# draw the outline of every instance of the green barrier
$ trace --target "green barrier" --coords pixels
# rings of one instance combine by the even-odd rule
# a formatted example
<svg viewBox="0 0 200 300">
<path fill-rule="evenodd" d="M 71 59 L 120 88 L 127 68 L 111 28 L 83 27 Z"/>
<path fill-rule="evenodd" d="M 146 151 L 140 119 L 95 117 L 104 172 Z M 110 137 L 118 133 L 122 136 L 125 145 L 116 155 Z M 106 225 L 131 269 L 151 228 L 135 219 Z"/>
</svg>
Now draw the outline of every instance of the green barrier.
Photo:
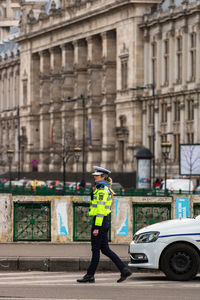
<svg viewBox="0 0 200 300">
<path fill-rule="evenodd" d="M 50 188 L 47 186 L 33 186 L 28 187 L 24 186 L 7 186 L 1 185 L 0 188 L 0 193 L 10 193 L 14 195 L 41 195 L 45 196 L 58 195 L 75 195 L 82 196 L 86 195 L 87 196 L 91 195 L 93 188 L 85 187 L 87 188 L 79 187 L 76 189 L 71 189 L 68 187 L 63 187 L 62 189 L 58 190 L 54 187 Z M 170 196 L 174 194 L 187 194 L 185 195 L 191 194 L 196 195 L 194 194 L 199 194 L 199 192 L 191 191 L 184 191 L 180 190 L 178 191 L 174 191 L 166 190 L 166 195 L 164 190 L 154 189 L 135 189 L 133 187 L 129 188 L 122 188 L 118 190 L 115 191 L 115 196 L 129 197 L 130 196 L 143 196 L 147 197 L 156 196 L 163 197 Z"/>
</svg>

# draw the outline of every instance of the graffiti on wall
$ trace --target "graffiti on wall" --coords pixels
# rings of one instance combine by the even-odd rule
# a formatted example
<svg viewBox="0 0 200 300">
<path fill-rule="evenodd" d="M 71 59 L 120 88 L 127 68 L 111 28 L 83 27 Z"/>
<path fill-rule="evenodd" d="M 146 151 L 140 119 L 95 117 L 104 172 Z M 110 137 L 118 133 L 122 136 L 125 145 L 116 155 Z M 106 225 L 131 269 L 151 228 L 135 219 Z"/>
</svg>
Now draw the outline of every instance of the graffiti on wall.
<svg viewBox="0 0 200 300">
<path fill-rule="evenodd" d="M 116 234 L 119 235 L 128 235 L 128 226 L 129 210 L 128 201 L 124 198 L 118 198 L 120 199 L 116 199 L 115 204 L 116 205 L 115 210 L 115 222 Z"/>
<path fill-rule="evenodd" d="M 58 235 L 67 236 L 68 234 L 68 224 L 67 207 L 67 202 L 59 202 L 57 205 L 56 209 L 57 221 Z"/>
<path fill-rule="evenodd" d="M 10 223 L 9 216 L 10 207 L 10 203 L 9 196 L 5 195 L 1 195 L 0 202 L 0 237 L 3 234 L 8 232 Z"/>
</svg>

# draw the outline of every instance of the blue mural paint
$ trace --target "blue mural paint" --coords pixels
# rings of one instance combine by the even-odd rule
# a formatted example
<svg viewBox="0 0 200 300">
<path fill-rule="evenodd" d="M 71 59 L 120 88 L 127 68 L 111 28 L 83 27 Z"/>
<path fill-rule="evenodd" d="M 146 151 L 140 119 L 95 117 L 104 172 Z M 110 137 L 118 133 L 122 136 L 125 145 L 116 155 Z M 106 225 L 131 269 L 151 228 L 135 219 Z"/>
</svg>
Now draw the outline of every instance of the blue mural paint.
<svg viewBox="0 0 200 300">
<path fill-rule="evenodd" d="M 60 231 L 59 235 L 64 235 L 64 236 L 68 235 L 67 229 L 66 228 L 63 224 L 62 217 L 60 213 L 59 213 L 60 227 Z"/>
<path fill-rule="evenodd" d="M 126 216 L 124 221 L 121 225 L 120 223 L 119 229 L 117 229 L 117 235 L 128 235 L 128 206 L 126 209 Z M 119 206 L 119 200 L 116 200 L 116 204 L 115 217 L 117 220 L 117 216 L 119 211 L 118 212 Z"/>
<path fill-rule="evenodd" d="M 116 205 L 115 214 L 115 218 L 117 218 L 118 210 L 118 206 L 119 202 L 120 201 L 116 200 Z"/>
</svg>

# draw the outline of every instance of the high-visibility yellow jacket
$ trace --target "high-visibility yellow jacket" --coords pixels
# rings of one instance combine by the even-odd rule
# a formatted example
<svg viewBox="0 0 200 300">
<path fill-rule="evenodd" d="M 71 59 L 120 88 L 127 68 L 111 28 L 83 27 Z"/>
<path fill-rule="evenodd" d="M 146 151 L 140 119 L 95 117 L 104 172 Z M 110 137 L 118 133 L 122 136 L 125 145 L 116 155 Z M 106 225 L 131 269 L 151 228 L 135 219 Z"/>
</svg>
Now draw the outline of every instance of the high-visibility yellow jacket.
<svg viewBox="0 0 200 300">
<path fill-rule="evenodd" d="M 104 216 L 106 216 L 111 213 L 111 209 L 112 199 L 109 187 L 103 184 L 97 184 L 97 185 L 93 193 L 93 199 L 91 199 L 90 205 L 89 216 L 96 216 L 95 225 L 95 226 L 100 227 L 102 226 Z"/>
</svg>

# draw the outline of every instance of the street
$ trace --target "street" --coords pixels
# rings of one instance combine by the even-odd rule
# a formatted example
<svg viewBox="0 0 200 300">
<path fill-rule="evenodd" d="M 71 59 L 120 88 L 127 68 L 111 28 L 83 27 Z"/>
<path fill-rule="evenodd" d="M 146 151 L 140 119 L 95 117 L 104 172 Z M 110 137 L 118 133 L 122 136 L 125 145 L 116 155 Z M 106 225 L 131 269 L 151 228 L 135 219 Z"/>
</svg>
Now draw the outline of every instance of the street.
<svg viewBox="0 0 200 300">
<path fill-rule="evenodd" d="M 120 284 L 116 283 L 116 281 L 120 274 L 107 272 L 103 273 L 98 272 L 96 275 L 96 280 L 95 284 L 77 284 L 76 279 L 81 277 L 84 273 L 76 272 L 71 273 L 59 272 L 0 272 L 0 299 L 8 300 L 46 300 L 59 299 L 83 300 L 90 299 L 97 300 L 104 299 L 108 300 L 113 299 L 117 300 L 126 299 L 142 300 L 145 299 L 151 300 L 156 299 L 169 300 L 199 300 L 199 291 L 200 277 L 197 277 L 194 281 L 184 282 L 169 282 L 164 275 L 160 273 L 136 273 Z"/>
</svg>

